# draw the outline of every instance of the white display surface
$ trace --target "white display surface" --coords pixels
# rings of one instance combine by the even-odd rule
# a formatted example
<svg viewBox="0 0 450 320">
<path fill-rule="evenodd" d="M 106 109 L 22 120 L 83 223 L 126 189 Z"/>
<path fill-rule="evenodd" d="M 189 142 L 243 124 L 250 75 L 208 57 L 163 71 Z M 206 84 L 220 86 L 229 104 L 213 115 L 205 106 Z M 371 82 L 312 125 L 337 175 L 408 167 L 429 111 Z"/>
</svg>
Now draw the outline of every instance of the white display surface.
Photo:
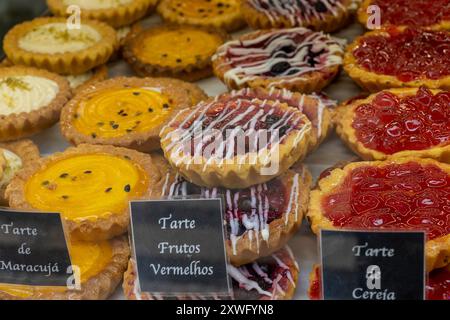
<svg viewBox="0 0 450 320">
<path fill-rule="evenodd" d="M 307 295 L 307 291 L 309 283 L 308 277 L 313 265 L 318 262 L 318 246 L 316 237 L 312 232 L 306 220 L 304 220 L 300 231 L 290 240 L 289 244 L 296 258 L 300 268 L 300 275 L 296 293 L 293 299 L 308 299 Z M 355 155 L 333 134 L 312 154 L 308 156 L 305 162 L 308 168 L 312 173 L 315 181 L 318 176 L 323 170 L 332 166 L 339 161 L 354 159 Z M 36 136 L 31 138 L 39 147 L 41 152 L 44 156 L 58 151 L 62 151 L 70 145 L 60 134 L 59 125 L 55 126 Z M 361 91 L 353 81 L 342 71 L 339 77 L 328 87 L 324 91 L 332 98 L 341 102 L 344 100 L 357 95 Z M 216 78 L 207 78 L 196 83 L 210 96 L 214 96 L 227 91 L 226 87 L 221 81 Z M 351 41 L 357 36 L 364 32 L 363 27 L 356 23 L 333 35 Z M 109 73 L 110 77 L 121 75 L 133 75 L 132 71 L 125 62 L 120 61 L 109 65 Z M 124 299 L 121 285 L 111 299 Z M 155 24 L 159 23 L 159 18 L 153 17 L 144 24 Z M 239 32 L 237 35 L 243 33 L 249 30 Z"/>
</svg>

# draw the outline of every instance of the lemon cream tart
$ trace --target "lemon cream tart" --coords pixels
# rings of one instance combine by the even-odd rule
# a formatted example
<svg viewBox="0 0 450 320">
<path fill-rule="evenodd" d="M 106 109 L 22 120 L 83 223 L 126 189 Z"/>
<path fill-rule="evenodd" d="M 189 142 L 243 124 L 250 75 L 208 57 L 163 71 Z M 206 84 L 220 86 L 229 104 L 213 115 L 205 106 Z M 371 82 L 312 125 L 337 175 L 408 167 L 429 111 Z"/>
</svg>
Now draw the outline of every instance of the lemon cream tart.
<svg viewBox="0 0 450 320">
<path fill-rule="evenodd" d="M 69 83 L 63 77 L 41 70 L 25 67 L 0 68 L 0 141 L 8 141 L 31 135 L 50 127 L 58 121 L 61 108 L 68 100 L 71 94 Z"/>
<path fill-rule="evenodd" d="M 84 143 L 113 145 L 131 148 L 144 152 L 160 149 L 159 131 L 179 110 L 191 107 L 195 103 L 206 98 L 203 92 L 196 85 L 173 79 L 131 78 L 115 78 L 92 86 L 87 90 L 83 91 L 68 103 L 63 110 L 61 117 L 61 127 L 63 135 L 74 144 Z"/>
<path fill-rule="evenodd" d="M 159 180 L 159 172 L 155 170 L 150 156 L 129 149 L 106 146 L 81 145 L 75 148 L 70 148 L 62 153 L 58 153 L 24 167 L 11 182 L 6 191 L 6 195 L 12 208 L 58 212 L 62 214 L 72 238 L 93 241 L 108 239 L 126 232 L 129 220 L 128 207 L 129 200 L 149 196 L 150 185 Z"/>
<path fill-rule="evenodd" d="M 129 248 L 127 239 L 124 236 L 110 240 L 98 242 L 72 241 L 69 247 L 70 255 L 72 264 L 80 268 L 80 278 L 79 280 L 80 290 L 63 287 L 44 287 L 0 284 L 0 299 L 5 300 L 96 300 L 107 299 L 114 291 L 122 279 L 123 274 L 126 268 L 129 256 Z"/>
<path fill-rule="evenodd" d="M 61 74 L 82 74 L 95 67 L 103 64 L 108 61 L 117 46 L 117 39 L 115 30 L 111 27 L 103 23 L 89 20 L 83 20 L 79 29 L 69 29 L 65 18 L 52 18 L 39 18 L 17 25 L 8 32 L 4 39 L 4 50 L 7 56 L 14 64 L 25 65 L 47 69 L 50 71 Z"/>
</svg>

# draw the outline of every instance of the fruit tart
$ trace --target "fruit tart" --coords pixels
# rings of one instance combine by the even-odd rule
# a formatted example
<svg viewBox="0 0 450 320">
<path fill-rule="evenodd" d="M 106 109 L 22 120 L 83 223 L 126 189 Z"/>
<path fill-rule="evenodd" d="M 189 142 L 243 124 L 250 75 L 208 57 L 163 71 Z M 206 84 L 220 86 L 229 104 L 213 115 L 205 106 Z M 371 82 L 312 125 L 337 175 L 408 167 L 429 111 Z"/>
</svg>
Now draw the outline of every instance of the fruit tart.
<svg viewBox="0 0 450 320">
<path fill-rule="evenodd" d="M 319 31 L 332 32 L 339 30 L 348 24 L 351 20 L 353 14 L 357 9 L 359 0 L 242 0 L 242 11 L 246 21 L 254 29 L 259 29 L 303 27 Z"/>
<path fill-rule="evenodd" d="M 75 94 L 92 85 L 101 81 L 105 80 L 108 76 L 108 69 L 106 65 L 102 65 L 83 74 L 79 75 L 68 75 L 64 77 L 69 81 L 70 86 L 72 90 Z"/>
<path fill-rule="evenodd" d="M 213 67 L 215 75 L 219 78 L 230 88 L 236 89 L 245 87 L 284 88 L 305 93 L 318 92 L 333 80 L 339 71 L 344 53 L 341 43 L 330 36 L 303 28 L 256 31 L 243 35 L 239 39 L 227 42 L 219 48 L 213 58 Z"/>
<path fill-rule="evenodd" d="M 134 35 L 130 35 L 123 49 L 123 56 L 137 74 L 141 76 L 149 76 L 170 77 L 177 78 L 188 81 L 196 81 L 208 77 L 212 75 L 211 58 L 219 46 L 224 42 L 227 37 L 224 33 L 212 29 L 208 29 L 192 26 L 187 26 L 164 25 L 148 28 Z"/>
<path fill-rule="evenodd" d="M 228 273 L 231 279 L 234 299 L 239 300 L 288 300 L 293 298 L 297 286 L 297 282 L 299 275 L 299 268 L 290 248 L 286 246 L 270 256 L 258 260 L 258 261 L 237 267 L 228 264 Z M 125 297 L 129 300 L 161 300 L 166 298 L 162 296 L 154 293 L 140 292 L 134 260 L 130 259 L 126 273 L 125 271 L 123 286 Z M 190 295 L 188 296 L 178 296 L 177 299 L 186 300 L 198 300 L 206 298 L 201 296 Z"/>
<path fill-rule="evenodd" d="M 154 78 L 134 78 L 118 77 L 90 86 L 75 96 L 63 109 L 60 122 L 62 133 L 70 142 L 76 145 L 83 143 L 122 146 L 144 152 L 160 149 L 159 133 L 161 129 L 179 110 L 187 108 L 207 97 L 202 90 L 195 85 L 174 79 Z"/>
<path fill-rule="evenodd" d="M 392 89 L 373 94 L 366 98 L 355 100 L 338 108 L 337 117 L 337 131 L 340 137 L 362 158 L 366 160 L 384 160 L 388 158 L 411 156 L 427 158 L 433 158 L 446 163 L 450 162 L 450 107 L 450 91 L 430 90 L 425 87 L 415 88 Z"/>
<path fill-rule="evenodd" d="M 158 6 L 158 12 L 166 22 L 176 24 L 186 24 L 221 29 L 230 32 L 243 28 L 245 24 L 240 8 L 240 0 L 162 0 Z"/>
<path fill-rule="evenodd" d="M 31 163 L 18 172 L 6 189 L 6 194 L 11 208 L 61 213 L 72 238 L 82 240 L 95 241 L 107 239 L 120 235 L 127 231 L 129 220 L 128 204 L 130 200 L 149 196 L 150 186 L 157 182 L 160 177 L 159 173 L 152 163 L 151 157 L 133 150 L 109 146 L 98 146 L 83 144 Z"/>
<path fill-rule="evenodd" d="M 307 216 L 310 221 L 313 232 L 317 234 L 320 229 L 354 229 L 358 230 L 383 229 L 412 230 L 425 231 L 427 236 L 426 251 L 426 262 L 428 271 L 445 266 L 450 258 L 450 214 L 448 208 L 450 189 L 450 165 L 441 163 L 431 159 L 424 159 L 409 157 L 403 158 L 393 158 L 385 161 L 363 162 L 356 162 L 348 164 L 342 167 L 326 171 L 319 179 L 316 189 L 311 192 L 309 212 Z"/>
<path fill-rule="evenodd" d="M 246 189 L 232 189 L 199 187 L 187 181 L 174 170 L 162 156 L 152 155 L 155 164 L 161 171 L 161 182 L 154 186 L 151 192 L 152 196 L 170 198 L 191 195 L 198 195 L 202 198 L 214 198 L 222 195 L 225 202 L 224 223 L 226 230 L 226 248 L 231 264 L 238 266 L 249 263 L 261 257 L 267 256 L 283 247 L 286 243 L 299 228 L 308 205 L 311 176 L 307 169 L 302 165 L 297 165 L 271 181 L 250 187 Z"/>
<path fill-rule="evenodd" d="M 360 23 L 366 26 L 369 19 L 369 15 L 368 10 L 369 6 L 378 6 L 380 11 L 381 27 L 393 26 L 417 27 L 431 29 L 443 29 L 450 30 L 450 2 L 447 0 L 435 0 L 431 1 L 425 0 L 364 0 L 358 11 L 358 19 Z"/>
<path fill-rule="evenodd" d="M 38 147 L 30 140 L 26 139 L 10 142 L 0 143 L 0 206 L 7 206 L 7 201 L 5 197 L 5 191 L 7 186 L 15 175 L 22 167 L 39 160 L 40 154 Z"/>
<path fill-rule="evenodd" d="M 15 67 L 0 68 L 0 141 L 9 141 L 32 135 L 50 127 L 58 121 L 61 109 L 71 96 L 71 92 L 68 81 L 62 77 L 46 71 L 27 67 L 13 66 Z"/>
<path fill-rule="evenodd" d="M 344 60 L 344 68 L 351 78 L 367 91 L 375 92 L 390 88 L 407 87 L 418 87 L 425 85 L 430 88 L 450 89 L 450 33 L 446 31 L 437 31 L 400 27 L 389 27 L 389 28 L 369 32 L 358 38 L 348 47 Z"/>
<path fill-rule="evenodd" d="M 156 7 L 158 0 L 47 0 L 47 3 L 50 10 L 55 16 L 68 17 L 74 13 L 67 9 L 71 6 L 77 6 L 80 8 L 81 18 L 102 21 L 116 28 L 129 25 L 144 17 L 150 11 Z"/>
<path fill-rule="evenodd" d="M 250 96 L 237 96 L 231 93 L 226 93 L 211 99 L 200 103 L 192 109 L 186 109 L 179 112 L 160 132 L 161 146 L 168 161 L 174 167 L 189 181 L 195 184 L 208 187 L 245 188 L 268 181 L 282 174 L 297 161 L 305 156 L 309 148 L 310 144 L 312 125 L 308 118 L 299 110 L 281 102 L 255 99 Z"/>
<path fill-rule="evenodd" d="M 130 251 L 126 237 L 122 236 L 111 240 L 106 240 L 98 242 L 74 241 L 69 245 L 69 249 L 72 263 L 80 268 L 80 290 L 63 287 L 47 287 L 0 284 L 0 300 L 104 300 L 114 293 L 115 290 L 120 283 L 127 266 Z"/>
<path fill-rule="evenodd" d="M 3 42 L 5 52 L 9 60 L 16 65 L 24 65 L 41 68 L 60 74 L 70 74 L 75 75 L 82 74 L 100 65 L 105 64 L 116 49 L 117 45 L 116 33 L 113 28 L 104 23 L 91 20 L 83 20 L 80 29 L 69 29 L 65 18 L 45 17 L 32 20 L 15 26 L 6 35 Z"/>
</svg>

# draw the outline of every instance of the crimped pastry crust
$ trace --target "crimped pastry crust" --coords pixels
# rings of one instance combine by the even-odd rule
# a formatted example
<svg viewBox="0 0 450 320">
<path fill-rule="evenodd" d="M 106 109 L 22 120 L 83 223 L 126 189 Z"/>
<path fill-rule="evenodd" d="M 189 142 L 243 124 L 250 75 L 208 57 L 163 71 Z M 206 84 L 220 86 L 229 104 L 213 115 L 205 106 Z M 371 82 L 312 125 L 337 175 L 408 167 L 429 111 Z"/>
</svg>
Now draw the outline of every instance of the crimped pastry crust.
<svg viewBox="0 0 450 320">
<path fill-rule="evenodd" d="M 17 297 L 9 293 L 0 291 L 0 300 L 104 300 L 113 294 L 115 290 L 122 280 L 124 271 L 126 270 L 128 259 L 129 261 L 130 250 L 127 238 L 122 236 L 109 240 L 112 250 L 112 259 L 104 269 L 98 274 L 92 277 L 84 283 L 81 284 L 81 290 L 56 289 L 51 292 L 49 288 L 45 291 L 39 289 L 39 287 L 29 287 L 32 291 L 31 295 L 26 298 Z"/>
<path fill-rule="evenodd" d="M 12 66 L 14 67 L 0 68 L 0 77 L 27 76 L 32 76 L 41 77 L 55 82 L 58 86 L 59 90 L 53 100 L 48 104 L 30 112 L 13 113 L 9 115 L 0 115 L 0 141 L 10 141 L 30 136 L 52 126 L 59 120 L 60 112 L 65 103 L 69 100 L 72 94 L 67 80 L 60 76 L 43 70 L 33 68 L 18 66 Z"/>
<path fill-rule="evenodd" d="M 79 51 L 51 54 L 32 52 L 22 49 L 19 45 L 19 40 L 29 32 L 37 27 L 52 23 L 66 23 L 66 18 L 45 17 L 35 19 L 15 26 L 8 32 L 4 39 L 4 50 L 8 58 L 13 64 L 24 65 L 45 69 L 60 74 L 82 74 L 97 66 L 105 64 L 116 49 L 118 44 L 115 30 L 107 24 L 101 22 L 90 20 L 83 20 L 82 23 L 93 28 L 100 34 L 101 38 L 97 43 L 90 47 Z"/>
<path fill-rule="evenodd" d="M 159 0 L 134 0 L 129 3 L 112 8 L 102 9 L 89 9 L 81 8 L 81 17 L 87 19 L 102 21 L 110 25 L 115 28 L 117 28 L 131 24 L 142 18 L 154 10 L 158 1 Z M 62 0 L 47 0 L 47 4 L 50 10 L 55 16 L 67 17 L 71 15 L 67 11 L 68 6 L 64 4 Z"/>
<path fill-rule="evenodd" d="M 66 149 L 64 152 L 56 153 L 50 156 L 28 164 L 18 172 L 7 188 L 6 195 L 11 208 L 29 210 L 35 210 L 26 199 L 25 192 L 25 186 L 28 180 L 37 172 L 51 163 L 55 161 L 66 159 L 79 155 L 92 154 L 104 154 L 123 157 L 139 165 L 144 170 L 148 177 L 149 181 L 149 186 L 147 191 L 140 197 L 144 198 L 150 196 L 150 186 L 158 182 L 160 178 L 159 172 L 153 164 L 150 156 L 130 149 L 108 146 L 82 144 L 78 146 Z M 84 219 L 76 221 L 65 219 L 67 229 L 72 238 L 89 241 L 96 241 L 110 239 L 126 232 L 129 224 L 129 209 L 128 207 L 122 212 L 117 212 L 93 219 Z"/>
<path fill-rule="evenodd" d="M 385 161 L 361 162 L 355 162 L 342 166 L 342 168 L 336 168 L 330 171 L 317 182 L 317 186 L 311 193 L 309 209 L 307 217 L 310 222 L 312 231 L 317 235 L 321 229 L 339 229 L 333 225 L 331 220 L 324 216 L 321 202 L 323 198 L 332 192 L 335 188 L 339 186 L 353 169 L 364 166 L 385 166 L 393 163 L 398 164 L 412 162 L 416 162 L 425 165 L 433 165 L 439 167 L 450 175 L 450 165 L 441 163 L 431 159 L 424 159 L 409 157 L 404 158 L 396 158 Z M 450 234 L 442 236 L 426 242 L 426 263 L 428 271 L 445 266 L 448 262 L 450 258 Z"/>
<path fill-rule="evenodd" d="M 146 78 L 124 77 L 118 77 L 92 85 L 81 91 L 62 109 L 60 125 L 62 133 L 68 141 L 75 145 L 83 143 L 106 145 L 113 145 L 137 150 L 143 152 L 150 152 L 160 148 L 160 142 L 159 133 L 162 127 L 174 116 L 182 109 L 189 108 L 194 104 L 207 98 L 206 94 L 196 85 L 175 79 L 161 78 Z M 89 99 L 93 96 L 105 89 L 123 89 L 131 87 L 144 88 L 142 87 L 156 88 L 160 89 L 161 93 L 173 100 L 173 108 L 168 120 L 145 132 L 133 132 L 126 135 L 110 138 L 97 136 L 87 135 L 81 132 L 74 126 L 73 121 L 77 114 L 77 109 L 80 103 Z"/>
<path fill-rule="evenodd" d="M 95 84 L 108 78 L 108 69 L 106 65 L 102 65 L 92 70 L 93 71 L 93 75 L 86 81 L 80 85 L 74 88 L 71 88 L 75 95 Z"/>
</svg>

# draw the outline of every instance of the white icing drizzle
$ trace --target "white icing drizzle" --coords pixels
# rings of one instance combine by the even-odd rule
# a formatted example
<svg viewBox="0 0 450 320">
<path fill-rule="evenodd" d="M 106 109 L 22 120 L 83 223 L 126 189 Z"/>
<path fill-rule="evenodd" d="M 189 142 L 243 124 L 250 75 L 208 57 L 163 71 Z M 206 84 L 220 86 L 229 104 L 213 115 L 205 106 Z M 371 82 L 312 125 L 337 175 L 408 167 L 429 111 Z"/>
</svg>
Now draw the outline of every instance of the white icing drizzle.
<svg viewBox="0 0 450 320">
<path fill-rule="evenodd" d="M 333 66 L 342 64 L 343 47 L 341 42 L 321 32 L 316 32 L 303 28 L 293 28 L 291 29 L 276 30 L 261 35 L 253 39 L 245 40 L 236 40 L 228 42 L 221 46 L 213 57 L 213 61 L 223 57 L 223 62 L 217 67 L 230 69 L 223 74 L 226 81 L 233 81 L 237 84 L 241 85 L 261 77 L 272 80 L 269 87 L 275 87 L 285 83 L 301 80 L 306 80 L 305 74 Z M 301 37 L 302 41 L 298 42 L 297 37 Z"/>
</svg>

